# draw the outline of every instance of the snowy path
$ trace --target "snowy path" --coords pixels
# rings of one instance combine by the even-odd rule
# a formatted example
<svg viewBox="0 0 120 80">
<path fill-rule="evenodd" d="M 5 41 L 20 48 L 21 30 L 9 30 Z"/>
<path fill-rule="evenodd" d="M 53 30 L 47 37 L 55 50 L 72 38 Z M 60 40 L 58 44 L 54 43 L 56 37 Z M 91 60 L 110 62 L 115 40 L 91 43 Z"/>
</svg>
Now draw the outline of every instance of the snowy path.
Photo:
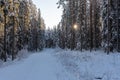
<svg viewBox="0 0 120 80">
<path fill-rule="evenodd" d="M 94 51 L 91 53 L 88 51 L 81 52 L 79 51 L 75 51 L 56 49 L 46 49 L 41 52 L 37 53 L 34 53 L 27 58 L 19 61 L 15 61 L 10 65 L 5 67 L 6 63 L 5 64 L 4 66 L 0 68 L 0 80 L 120 80 L 120 54 L 118 53 L 107 55 L 104 52 L 100 51 Z M 29 52 L 24 52 L 27 53 Z M 9 61 L 8 63 L 10 63 Z"/>
<path fill-rule="evenodd" d="M 52 57 L 52 53 L 55 53 L 54 50 L 50 49 L 46 49 L 48 50 L 45 50 L 39 53 L 35 53 L 30 56 L 28 56 L 30 57 L 17 63 L 4 68 L 0 68 L 0 80 L 70 80 L 72 79 L 68 79 L 65 72 L 64 71 L 64 70 L 59 62 L 58 63 L 56 59 L 53 55 Z"/>
</svg>

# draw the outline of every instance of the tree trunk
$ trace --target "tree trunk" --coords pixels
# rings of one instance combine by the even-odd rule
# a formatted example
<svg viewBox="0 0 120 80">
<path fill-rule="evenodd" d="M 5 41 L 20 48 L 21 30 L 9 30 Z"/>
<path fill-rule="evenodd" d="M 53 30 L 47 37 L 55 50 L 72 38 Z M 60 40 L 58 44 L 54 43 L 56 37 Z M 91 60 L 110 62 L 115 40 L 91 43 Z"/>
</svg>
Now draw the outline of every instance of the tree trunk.
<svg viewBox="0 0 120 80">
<path fill-rule="evenodd" d="M 93 27 L 92 29 L 93 24 L 91 23 L 93 23 L 92 18 L 93 17 L 92 14 L 92 9 L 93 11 L 92 6 L 93 8 L 92 4 L 92 0 L 90 0 L 90 51 L 92 51 L 93 45 L 93 31 L 92 33 Z"/>
</svg>

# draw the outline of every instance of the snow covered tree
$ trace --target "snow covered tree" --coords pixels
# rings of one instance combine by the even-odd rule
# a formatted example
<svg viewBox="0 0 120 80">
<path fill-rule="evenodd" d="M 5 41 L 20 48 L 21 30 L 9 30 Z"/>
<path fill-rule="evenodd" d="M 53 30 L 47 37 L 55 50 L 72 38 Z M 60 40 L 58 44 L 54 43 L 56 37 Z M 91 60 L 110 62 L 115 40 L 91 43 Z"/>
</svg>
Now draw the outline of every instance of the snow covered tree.
<svg viewBox="0 0 120 80">
<path fill-rule="evenodd" d="M 114 50 L 119 51 L 119 46 L 120 44 L 119 41 L 120 43 L 119 38 L 120 38 L 119 33 L 120 35 L 119 26 L 119 14 L 120 16 L 119 10 L 120 4 L 119 6 L 120 2 L 120 1 L 114 0 L 103 0 L 103 5 L 102 9 L 103 9 L 102 15 L 103 19 L 103 46 L 105 50 L 106 53 L 107 51 L 108 55 L 110 51 L 111 52 Z"/>
<path fill-rule="evenodd" d="M 29 35 L 30 33 L 29 37 L 28 46 L 28 50 L 32 51 L 36 51 L 41 50 L 43 49 L 45 44 L 44 43 L 44 39 L 45 27 L 44 20 L 41 18 L 40 9 L 38 9 L 38 12 L 36 7 L 31 1 L 30 3 L 30 15 L 31 19 L 30 17 L 30 22 Z"/>
<path fill-rule="evenodd" d="M 45 47 L 48 48 L 53 48 L 54 47 L 53 42 L 53 35 L 54 37 L 53 32 L 54 31 L 50 29 L 50 28 L 48 28 L 45 33 Z M 55 42 L 54 43 L 55 45 Z"/>
<path fill-rule="evenodd" d="M 44 23 L 43 21 L 41 25 L 41 23 L 40 10 L 37 13 L 37 8 L 35 6 L 32 2 L 31 0 L 0 0 L 0 41 L 0 58 L 5 61 L 6 61 L 8 57 L 12 59 L 13 60 L 17 57 L 17 53 L 22 49 L 26 48 L 28 45 L 28 49 L 30 46 L 33 50 L 37 50 L 39 48 L 38 43 L 42 43 L 40 47 L 40 49 L 42 49 L 44 45 L 43 44 L 44 30 L 45 28 Z M 39 18 L 37 18 L 37 16 L 39 13 Z M 29 43 L 31 44 L 29 47 Z"/>
<path fill-rule="evenodd" d="M 116 24 L 117 28 L 117 44 L 116 42 L 117 46 L 117 51 L 120 52 L 120 1 L 118 0 L 115 2 L 117 3 L 116 12 L 117 20 L 116 18 L 117 26 Z"/>
<path fill-rule="evenodd" d="M 6 5 L 4 0 L 0 0 L 0 59 L 1 59 L 5 61 L 6 61 L 7 56 L 6 58 L 6 51 L 5 53 L 6 47 L 5 43 L 4 45 L 5 41 L 4 35 L 5 31 L 5 28 L 4 28 L 6 25 L 5 26 L 7 13 L 8 12 L 6 8 Z M 6 14 L 4 13 L 6 10 Z"/>
<path fill-rule="evenodd" d="M 41 12 L 40 14 L 40 9 L 38 9 L 38 22 L 37 33 L 38 41 L 37 39 L 38 45 L 38 49 L 41 50 L 43 49 L 45 44 L 44 43 L 44 39 L 45 41 L 44 36 L 45 30 L 44 25 L 44 21 L 42 24 Z"/>
</svg>

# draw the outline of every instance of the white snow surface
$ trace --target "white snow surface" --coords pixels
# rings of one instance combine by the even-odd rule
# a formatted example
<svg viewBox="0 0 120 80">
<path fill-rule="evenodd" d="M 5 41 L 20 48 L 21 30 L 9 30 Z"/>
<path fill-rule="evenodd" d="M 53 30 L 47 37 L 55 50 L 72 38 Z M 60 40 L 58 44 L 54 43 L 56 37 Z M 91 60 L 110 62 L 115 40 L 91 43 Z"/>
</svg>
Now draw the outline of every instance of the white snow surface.
<svg viewBox="0 0 120 80">
<path fill-rule="evenodd" d="M 20 58 L 15 60 L 16 61 L 9 61 L 5 63 L 2 63 L 0 60 L 0 80 L 120 80 L 120 54 L 118 53 L 110 53 L 110 55 L 108 55 L 102 51 L 94 51 L 90 53 L 89 51 L 79 52 L 81 51 L 74 51 L 58 49 L 44 49 L 43 51 L 34 53 L 29 53 L 28 51 L 24 50 L 19 53 L 20 54 L 19 56 L 25 57 L 21 59 Z M 22 55 L 25 54 L 25 56 Z"/>
</svg>

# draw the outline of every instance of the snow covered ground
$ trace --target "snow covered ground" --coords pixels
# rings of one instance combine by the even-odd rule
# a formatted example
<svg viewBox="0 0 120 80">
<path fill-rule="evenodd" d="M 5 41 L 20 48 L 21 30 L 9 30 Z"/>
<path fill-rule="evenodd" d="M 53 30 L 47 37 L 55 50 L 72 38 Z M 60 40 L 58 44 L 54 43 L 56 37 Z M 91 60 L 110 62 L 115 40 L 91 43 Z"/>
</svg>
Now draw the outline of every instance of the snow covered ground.
<svg viewBox="0 0 120 80">
<path fill-rule="evenodd" d="M 25 59 L 18 59 L 12 62 L 7 62 L 0 65 L 2 65 L 0 68 L 0 80 L 120 80 L 120 54 L 118 53 L 113 53 L 109 55 L 107 55 L 101 51 L 94 51 L 91 53 L 88 51 L 83 52 L 66 50 L 58 49 L 46 49 L 41 52 L 32 54 L 25 51 L 26 55 L 30 54 L 29 56 L 24 58 Z"/>
<path fill-rule="evenodd" d="M 66 69 L 69 73 L 73 74 L 76 79 L 77 80 L 120 80 L 120 54 L 118 53 L 111 53 L 110 55 L 106 55 L 104 52 L 100 51 L 96 51 L 96 52 L 94 51 L 90 53 L 89 51 L 82 52 L 82 53 L 78 51 L 63 50 L 61 51 L 57 50 L 59 51 L 56 53 L 57 58 L 58 57 L 62 64 Z"/>
</svg>

